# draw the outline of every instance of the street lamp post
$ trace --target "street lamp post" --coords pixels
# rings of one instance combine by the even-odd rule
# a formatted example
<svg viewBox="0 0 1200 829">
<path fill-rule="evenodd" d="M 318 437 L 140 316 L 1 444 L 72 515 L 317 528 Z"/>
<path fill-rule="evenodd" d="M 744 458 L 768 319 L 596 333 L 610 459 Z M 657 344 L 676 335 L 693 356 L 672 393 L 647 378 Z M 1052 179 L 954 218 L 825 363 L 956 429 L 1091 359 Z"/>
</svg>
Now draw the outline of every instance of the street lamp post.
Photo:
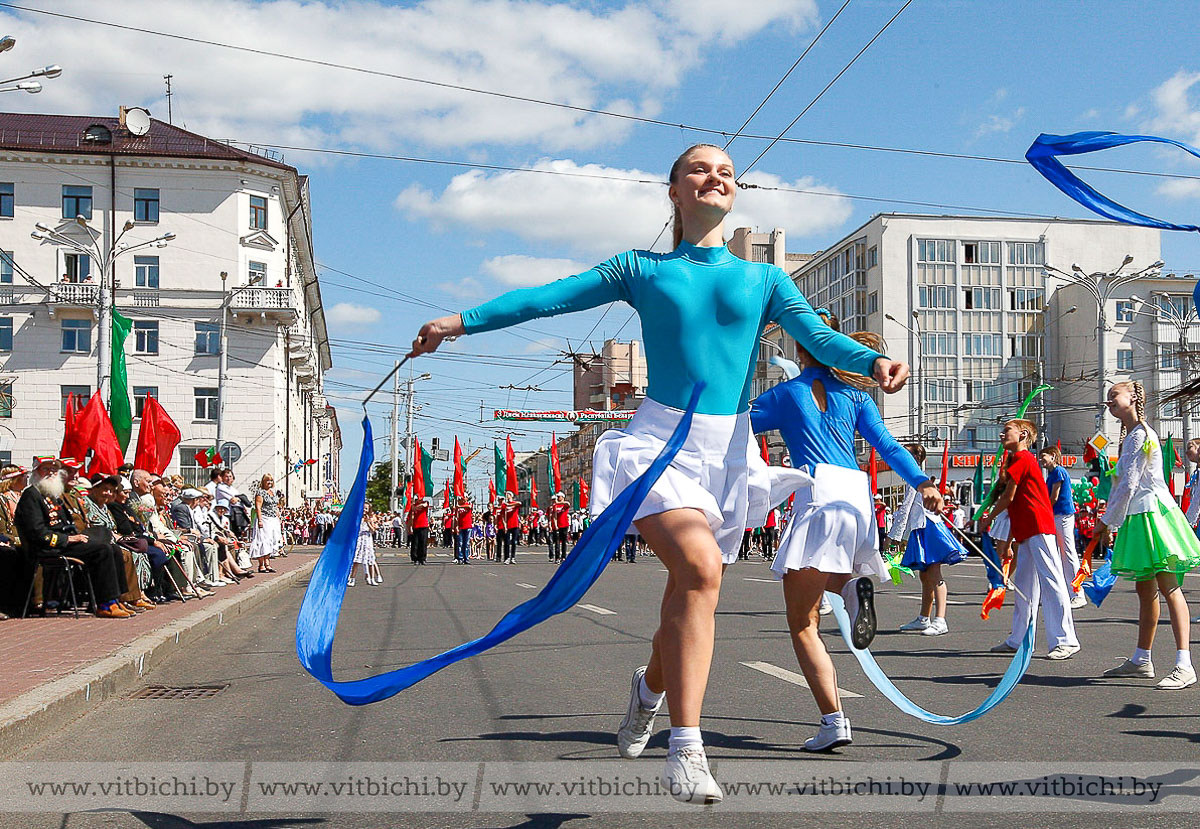
<svg viewBox="0 0 1200 829">
<path fill-rule="evenodd" d="M 77 214 L 75 221 L 88 235 L 91 244 L 85 244 L 41 222 L 37 223 L 30 237 L 41 242 L 66 246 L 97 261 L 101 275 L 98 294 L 99 318 L 97 345 L 98 357 L 97 390 L 101 392 L 102 400 L 108 401 L 107 386 L 111 371 L 111 337 L 113 298 L 115 287 L 115 262 L 117 258 L 129 252 L 151 246 L 162 248 L 176 237 L 174 233 L 168 232 L 149 240 L 132 244 L 122 244 L 123 236 L 135 227 L 133 221 L 126 221 L 123 227 L 107 250 L 102 250 L 85 217 Z"/>
<path fill-rule="evenodd" d="M 62 74 L 62 68 L 57 65 L 47 65 L 16 77 L 0 80 L 0 93 L 22 91 L 32 94 L 42 92 L 42 83 L 31 79 L 38 78 L 54 79 Z M 16 38 L 6 35 L 0 38 L 0 52 L 10 51 L 16 44 Z"/>
<path fill-rule="evenodd" d="M 222 286 L 221 321 L 219 331 L 218 409 L 217 416 L 215 449 L 219 454 L 223 441 L 223 427 L 226 397 L 226 387 L 228 363 L 227 345 L 228 313 L 233 298 L 242 291 L 258 286 L 262 280 L 262 276 L 255 276 L 246 285 L 227 291 L 228 272 L 222 271 L 220 275 Z"/>
<path fill-rule="evenodd" d="M 1134 295 L 1129 298 L 1139 304 L 1138 313 L 1152 313 L 1155 318 L 1163 318 L 1176 329 L 1181 377 L 1186 377 L 1185 368 L 1190 366 L 1190 355 L 1187 335 L 1190 327 L 1198 321 L 1196 310 L 1190 301 L 1182 302 L 1182 307 L 1174 302 L 1169 295 L 1161 295 L 1160 303 L 1149 311 L 1140 297 Z M 1183 457 L 1184 480 L 1188 479 L 1190 474 L 1189 465 L 1186 455 L 1186 448 L 1191 439 L 1190 414 L 1188 403 L 1182 400 L 1179 404 L 1182 427 L 1184 448 Z"/>
<path fill-rule="evenodd" d="M 924 378 L 923 374 L 924 366 L 923 340 L 920 328 L 918 311 L 914 310 L 912 314 L 913 326 L 907 325 L 889 313 L 885 313 L 885 318 L 899 325 L 912 335 L 915 341 L 918 359 L 917 367 L 914 371 L 914 377 L 917 387 L 917 427 L 921 442 L 926 436 L 924 385 Z"/>
<path fill-rule="evenodd" d="M 1120 266 L 1111 272 L 1086 273 L 1076 264 L 1071 265 L 1071 273 L 1048 264 L 1042 265 L 1045 272 L 1086 290 L 1097 302 L 1097 362 L 1098 402 L 1105 401 L 1106 383 L 1105 369 L 1106 356 L 1107 303 L 1118 288 L 1146 276 L 1151 271 L 1160 269 L 1164 263 L 1160 260 L 1136 272 L 1122 274 L 1121 270 L 1133 261 L 1133 256 L 1127 254 Z M 1099 408 L 1097 415 L 1097 430 L 1103 432 L 1104 408 Z"/>
</svg>

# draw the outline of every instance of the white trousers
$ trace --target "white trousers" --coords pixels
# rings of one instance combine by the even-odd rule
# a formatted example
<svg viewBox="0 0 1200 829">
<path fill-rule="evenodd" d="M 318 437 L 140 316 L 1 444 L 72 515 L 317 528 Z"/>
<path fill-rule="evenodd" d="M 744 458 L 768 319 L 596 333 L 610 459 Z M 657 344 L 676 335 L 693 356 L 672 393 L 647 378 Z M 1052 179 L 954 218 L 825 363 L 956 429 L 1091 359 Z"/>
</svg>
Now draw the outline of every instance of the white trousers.
<svg viewBox="0 0 1200 829">
<path fill-rule="evenodd" d="M 1080 555 L 1076 548 L 1074 526 L 1075 528 L 1075 517 L 1072 513 L 1068 515 L 1055 515 L 1056 532 L 1065 580 L 1070 593 L 1070 585 L 1078 571 L 1080 566 Z"/>
<path fill-rule="evenodd" d="M 1030 537 L 1018 545 L 1016 566 L 1012 582 L 1020 592 L 1015 595 L 1012 630 L 1006 642 L 1012 647 L 1018 647 L 1028 626 L 1036 626 L 1039 603 L 1044 605 L 1044 622 L 1047 638 L 1047 651 L 1060 645 L 1079 646 L 1070 609 L 1067 584 L 1063 577 L 1063 564 L 1054 535 L 1044 534 Z"/>
</svg>

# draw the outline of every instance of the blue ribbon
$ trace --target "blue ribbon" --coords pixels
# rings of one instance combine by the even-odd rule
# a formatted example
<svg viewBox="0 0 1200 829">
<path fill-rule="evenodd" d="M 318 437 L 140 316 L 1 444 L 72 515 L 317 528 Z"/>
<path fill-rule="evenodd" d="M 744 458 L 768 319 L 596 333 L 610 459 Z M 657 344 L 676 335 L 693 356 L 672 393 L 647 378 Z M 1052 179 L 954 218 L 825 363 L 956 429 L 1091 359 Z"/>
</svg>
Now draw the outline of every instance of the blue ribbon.
<svg viewBox="0 0 1200 829">
<path fill-rule="evenodd" d="M 990 589 L 997 589 L 1006 587 L 1002 574 L 1002 565 L 993 540 L 988 532 L 983 532 L 980 537 L 980 546 L 982 554 L 991 565 L 985 567 Z"/>
<path fill-rule="evenodd" d="M 1094 571 L 1092 577 L 1083 583 L 1081 587 L 1087 597 L 1098 608 L 1114 587 L 1117 577 L 1112 573 L 1110 560 L 1106 560 L 1101 566 Z"/>
<path fill-rule="evenodd" d="M 338 521 L 316 565 L 297 617 L 296 647 L 299 660 L 306 670 L 347 704 L 361 705 L 386 699 L 454 663 L 483 652 L 574 606 L 594 583 L 624 539 L 625 534 L 643 500 L 684 443 L 704 383 L 696 383 L 686 411 L 666 445 L 647 470 L 615 498 L 582 535 L 567 558 L 537 595 L 508 612 L 489 633 L 438 655 L 406 667 L 357 680 L 343 681 L 333 680 L 331 657 L 334 636 L 352 563 L 365 502 L 367 474 L 373 460 L 373 435 L 368 417 L 363 419 L 363 444 L 358 470 Z"/>
<path fill-rule="evenodd" d="M 1176 146 L 1200 159 L 1200 150 L 1181 142 L 1166 138 L 1146 135 L 1125 135 L 1109 132 L 1081 132 L 1064 136 L 1040 134 L 1026 153 L 1026 160 L 1057 188 L 1074 200 L 1096 213 L 1119 222 L 1167 230 L 1200 231 L 1200 226 L 1172 223 L 1143 214 L 1121 205 L 1100 193 L 1068 170 L 1057 157 L 1063 155 L 1077 155 L 1140 142 L 1155 142 Z"/>
<path fill-rule="evenodd" d="M 999 704 L 1010 694 L 1028 669 L 1032 657 L 1035 630 L 1032 624 L 1028 626 L 1020 646 L 1014 655 L 999 683 L 976 709 L 962 715 L 952 717 L 931 713 L 908 699 L 894 684 L 876 662 L 869 649 L 858 650 L 852 645 L 850 620 L 845 610 L 843 599 L 838 593 L 827 592 L 826 596 L 833 606 L 835 618 L 843 638 L 865 673 L 879 691 L 900 710 L 920 720 L 935 725 L 958 725 L 972 721 L 982 716 Z"/>
</svg>

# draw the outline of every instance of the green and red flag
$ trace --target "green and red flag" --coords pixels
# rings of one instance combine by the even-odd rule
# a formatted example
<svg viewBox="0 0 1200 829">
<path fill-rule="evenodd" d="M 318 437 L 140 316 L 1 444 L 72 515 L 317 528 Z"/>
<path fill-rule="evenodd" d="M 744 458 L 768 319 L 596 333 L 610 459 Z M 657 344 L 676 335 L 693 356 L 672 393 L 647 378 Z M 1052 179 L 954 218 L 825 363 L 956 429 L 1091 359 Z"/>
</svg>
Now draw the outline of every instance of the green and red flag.
<svg viewBox="0 0 1200 829">
<path fill-rule="evenodd" d="M 496 492 L 504 492 L 507 478 L 507 465 L 503 454 L 498 445 L 494 442 L 494 488 Z"/>
<path fill-rule="evenodd" d="M 224 460 L 215 447 L 211 447 L 195 452 L 194 457 L 203 469 L 211 466 L 221 464 Z"/>
</svg>

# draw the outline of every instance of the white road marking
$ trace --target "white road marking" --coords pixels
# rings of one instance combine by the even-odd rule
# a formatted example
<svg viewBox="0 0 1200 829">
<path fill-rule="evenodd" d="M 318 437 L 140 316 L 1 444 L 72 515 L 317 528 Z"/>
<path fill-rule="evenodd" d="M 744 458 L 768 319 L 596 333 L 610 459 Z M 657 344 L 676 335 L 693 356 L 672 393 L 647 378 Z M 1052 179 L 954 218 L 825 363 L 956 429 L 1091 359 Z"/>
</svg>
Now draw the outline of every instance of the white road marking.
<svg viewBox="0 0 1200 829">
<path fill-rule="evenodd" d="M 535 585 L 524 583 L 518 582 L 520 583 L 516 583 L 516 586 L 528 589 L 539 589 Z"/>
<path fill-rule="evenodd" d="M 600 615 L 617 615 L 616 612 L 605 608 L 589 604 L 578 604 L 576 607 L 590 611 Z"/>
<path fill-rule="evenodd" d="M 745 581 L 765 583 L 777 583 L 777 580 L 773 579 L 764 579 L 758 578 L 744 577 Z"/>
<path fill-rule="evenodd" d="M 918 600 L 921 600 L 922 596 L 918 594 L 900 593 L 888 594 L 893 595 L 903 598 Z M 955 600 L 947 600 L 948 605 L 970 606 L 974 603 Z"/>
<path fill-rule="evenodd" d="M 802 675 L 779 667 L 767 662 L 755 661 L 757 662 L 740 662 L 744 666 L 799 686 L 806 688 L 811 688 Z M 839 695 L 844 698 L 863 698 L 861 695 L 838 688 Z"/>
</svg>

